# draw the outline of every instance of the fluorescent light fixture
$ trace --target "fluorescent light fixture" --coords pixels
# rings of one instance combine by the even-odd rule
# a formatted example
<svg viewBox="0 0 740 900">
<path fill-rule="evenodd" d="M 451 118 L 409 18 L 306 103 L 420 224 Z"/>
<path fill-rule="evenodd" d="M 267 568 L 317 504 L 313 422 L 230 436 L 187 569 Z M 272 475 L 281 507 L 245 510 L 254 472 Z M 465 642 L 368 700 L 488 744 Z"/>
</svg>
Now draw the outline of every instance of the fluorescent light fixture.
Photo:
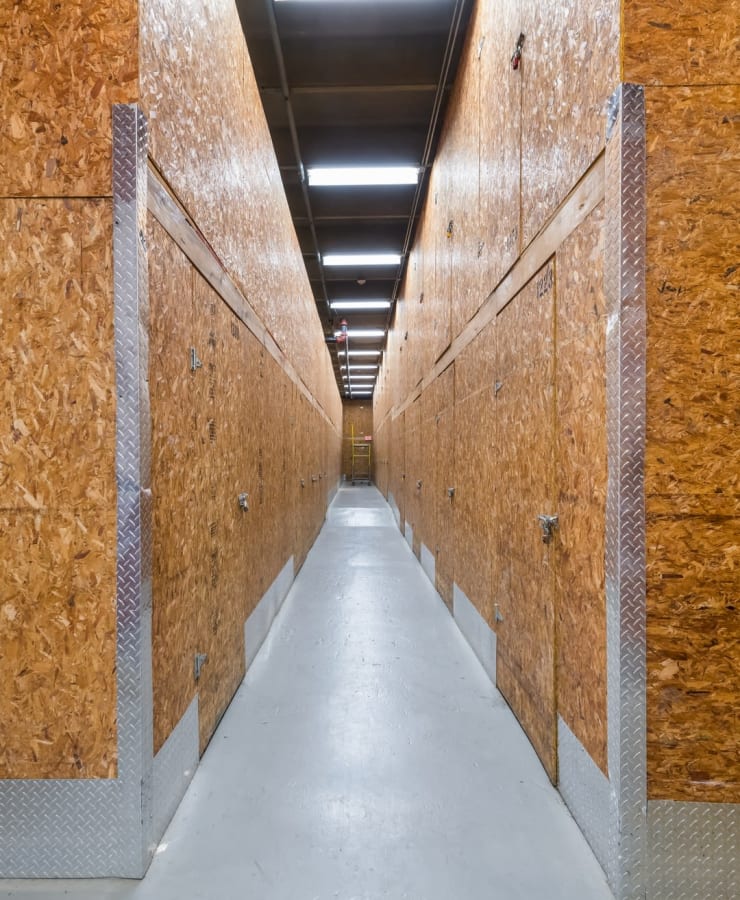
<svg viewBox="0 0 740 900">
<path fill-rule="evenodd" d="M 348 329 L 346 335 L 351 338 L 381 338 L 385 336 L 385 331 L 382 329 Z M 344 332 L 336 330 L 335 335 L 337 337 L 341 336 Z"/>
<path fill-rule="evenodd" d="M 376 357 L 381 354 L 381 350 L 349 350 L 349 356 L 362 357 Z M 341 349 L 338 353 L 343 356 L 347 355 L 347 351 Z"/>
<path fill-rule="evenodd" d="M 401 258 L 400 254 L 396 253 L 332 253 L 323 255 L 322 261 L 325 266 L 333 267 L 350 266 L 392 266 L 400 264 Z"/>
<path fill-rule="evenodd" d="M 356 371 L 378 371 L 378 365 L 350 365 L 349 371 L 353 372 Z M 342 366 L 341 369 L 343 370 L 347 370 L 347 366 Z"/>
<path fill-rule="evenodd" d="M 361 300 L 357 301 L 335 301 L 330 303 L 332 310 L 343 311 L 361 311 L 382 310 L 389 309 L 391 304 L 389 300 Z"/>
<path fill-rule="evenodd" d="M 351 382 L 362 382 L 360 381 L 369 382 L 374 382 L 376 377 L 375 375 L 369 374 L 365 375 L 355 374 L 351 374 L 349 380 Z"/>
<path fill-rule="evenodd" d="M 419 168 L 411 166 L 370 166 L 358 167 L 314 167 L 307 170 L 309 186 L 368 186 L 391 185 L 413 185 L 418 183 L 419 173 Z"/>
</svg>

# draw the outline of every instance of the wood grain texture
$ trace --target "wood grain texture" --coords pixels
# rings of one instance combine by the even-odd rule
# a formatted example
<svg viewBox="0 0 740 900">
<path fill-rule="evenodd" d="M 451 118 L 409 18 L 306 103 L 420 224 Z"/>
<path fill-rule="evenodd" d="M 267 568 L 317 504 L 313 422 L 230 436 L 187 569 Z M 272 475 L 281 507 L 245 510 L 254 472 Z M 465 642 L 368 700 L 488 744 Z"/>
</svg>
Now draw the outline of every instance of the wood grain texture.
<svg viewBox="0 0 740 900">
<path fill-rule="evenodd" d="M 150 215 L 147 235 L 150 308 L 150 397 L 152 424 L 152 451 L 151 474 L 153 507 L 152 584 L 152 633 L 154 752 L 158 752 L 196 694 L 193 666 L 198 644 L 197 611 L 204 598 L 210 573 L 208 556 L 209 528 L 203 513 L 210 496 L 209 469 L 205 452 L 209 440 L 203 412 L 209 401 L 209 384 L 213 382 L 212 360 L 207 357 L 208 337 L 195 322 L 193 290 L 194 272 L 187 258 Z M 197 372 L 190 372 L 189 348 L 194 347 L 205 367 Z"/>
<path fill-rule="evenodd" d="M 511 70 L 510 59 L 522 28 L 520 0 L 503 0 L 499 3 L 481 2 L 481 34 L 479 118 L 480 122 L 480 211 L 483 270 L 481 274 L 481 287 L 484 298 L 492 291 L 519 256 L 521 245 L 521 181 L 520 164 L 521 158 L 522 72 Z"/>
<path fill-rule="evenodd" d="M 0 260 L 0 276 L 4 289 L 0 302 L 0 368 L 4 374 L 0 388 L 0 508 L 37 510 L 45 508 L 106 507 L 115 505 L 115 381 L 113 347 L 112 209 L 109 201 L 0 200 L 0 238 L 4 251 Z"/>
<path fill-rule="evenodd" d="M 494 602 L 498 605 L 503 619 L 497 631 L 497 685 L 522 724 L 553 782 L 557 780 L 555 667 L 556 663 L 554 570 L 558 536 L 549 544 L 543 543 L 537 515 L 554 513 L 554 373 L 553 358 L 554 290 L 553 264 L 548 264 L 500 315 L 497 324 L 497 382 L 502 385 L 495 397 L 500 477 L 494 494 L 495 540 Z"/>
<path fill-rule="evenodd" d="M 646 448 L 648 696 L 648 791 L 650 798 L 735 803 L 740 797 L 737 708 L 740 704 L 740 628 L 737 611 L 738 479 L 738 348 L 738 241 L 735 210 L 740 202 L 737 177 L 737 122 L 740 98 L 738 86 L 655 88 L 646 90 L 648 164 L 647 251 L 647 444 Z"/>
<path fill-rule="evenodd" d="M 738 699 L 740 680 L 740 624 L 737 607 L 737 568 L 740 561 L 740 525 L 737 518 L 692 516 L 648 516 L 647 536 L 648 558 L 647 583 L 647 762 L 649 798 L 705 802 L 740 803 L 740 717 Z"/>
<path fill-rule="evenodd" d="M 454 580 L 491 628 L 495 629 L 492 596 L 493 567 L 496 562 L 492 550 L 494 543 L 494 495 L 497 479 L 500 475 L 496 437 L 493 386 L 489 385 L 461 398 L 456 393 L 455 412 L 454 543 Z"/>
<path fill-rule="evenodd" d="M 405 482 L 406 521 L 410 524 L 413 530 L 413 550 L 418 555 L 420 551 L 418 528 L 420 524 L 421 512 L 421 491 L 423 487 L 421 465 L 421 403 L 417 400 L 405 413 L 405 457 L 406 461 Z"/>
<path fill-rule="evenodd" d="M 558 712 L 601 770 L 607 775 L 606 614 L 605 585 L 605 512 L 607 479 L 606 416 L 606 317 L 603 284 L 604 236 L 604 210 L 603 203 L 559 248 L 556 255 L 557 280 L 556 353 L 557 374 L 556 399 L 557 512 L 559 516 L 556 575 L 556 605 L 558 621 Z"/>
<path fill-rule="evenodd" d="M 1 200 L 0 205 L 0 237 L 4 250 L 0 264 L 0 277 L 4 290 L 0 299 L 0 369 L 4 375 L 0 388 L 0 555 L 5 573 L 0 594 L 0 778 L 104 778 L 116 776 L 115 459 L 115 387 L 112 294 L 112 212 L 109 200 Z"/>
<path fill-rule="evenodd" d="M 479 2 L 473 8 L 461 60 L 451 95 L 449 108 L 450 150 L 450 177 L 452 186 L 448 224 L 452 221 L 453 228 L 449 239 L 451 252 L 450 285 L 448 291 L 450 302 L 450 324 L 449 341 L 453 339 L 478 308 L 483 300 L 481 284 L 482 258 L 479 197 L 480 116 L 479 112 L 480 66 L 477 50 L 480 39 L 482 12 L 482 6 Z"/>
<path fill-rule="evenodd" d="M 735 211 L 740 207 L 738 123 L 740 112 L 740 87 L 715 88 L 653 88 L 647 92 L 648 149 L 647 301 L 648 305 L 648 433 L 646 457 L 646 492 L 660 502 L 664 511 L 677 511 L 687 496 L 701 497 L 702 512 L 728 514 L 736 511 L 739 467 L 727 464 L 737 453 L 739 375 L 736 362 L 740 346 L 740 308 L 736 298 L 740 283 L 740 248 Z"/>
<path fill-rule="evenodd" d="M 448 490 L 455 488 L 455 460 L 454 367 L 450 367 L 438 380 L 437 411 L 435 418 L 435 435 L 432 460 L 434 517 L 436 521 L 435 533 L 435 544 L 430 548 L 435 555 L 435 585 L 438 592 L 450 609 L 452 608 L 455 565 L 455 517 L 454 496 L 449 495 Z"/>
<path fill-rule="evenodd" d="M 606 104 L 619 80 L 620 0 L 552 0 L 546 4 L 532 0 L 522 0 L 522 31 L 526 35 L 521 72 L 522 82 L 522 247 L 527 246 L 598 155 L 604 145 Z"/>
<path fill-rule="evenodd" d="M 252 306 L 263 325 L 289 359 L 308 390 L 326 410 L 332 405 L 335 389 L 330 379 L 331 363 L 282 186 L 278 168 L 235 5 L 231 0 L 200 0 L 186 5 L 168 0 L 150 0 L 143 6 L 141 23 L 142 103 L 150 119 L 151 153 L 156 166 L 195 222 L 232 280 Z M 287 297 L 291 314 L 285 314 Z"/>
<path fill-rule="evenodd" d="M 116 683 L 116 507 L 81 510 L 0 510 L 0 555 L 4 569 L 0 598 L 0 778 L 27 779 L 115 778 L 117 774 Z"/>
<path fill-rule="evenodd" d="M 740 42 L 740 7 L 736 0 L 702 0 L 688 4 L 675 0 L 631 0 L 622 7 L 622 58 L 623 81 L 652 85 L 710 85 L 738 83 Z"/>
<path fill-rule="evenodd" d="M 112 157 L 111 104 L 138 101 L 138 3 L 134 0 L 71 0 L 62 4 L 39 0 L 24 2 L 4 2 L 0 7 L 0 64 L 3 86 L 0 96 L 0 197 L 109 197 L 112 193 Z"/>
</svg>

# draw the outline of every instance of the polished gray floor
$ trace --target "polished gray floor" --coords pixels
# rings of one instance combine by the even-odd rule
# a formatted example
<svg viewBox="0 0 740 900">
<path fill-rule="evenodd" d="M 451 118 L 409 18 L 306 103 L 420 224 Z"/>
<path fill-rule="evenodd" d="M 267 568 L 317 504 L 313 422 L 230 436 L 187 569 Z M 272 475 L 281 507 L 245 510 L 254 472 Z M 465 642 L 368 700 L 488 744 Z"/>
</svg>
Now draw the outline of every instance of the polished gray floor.
<svg viewBox="0 0 740 900">
<path fill-rule="evenodd" d="M 0 882 L 0 897 L 135 898 L 139 900 L 367 900 L 606 900 L 612 896 L 596 861 L 503 699 L 491 684 L 396 527 L 389 509 L 375 487 L 347 487 L 339 491 L 325 524 L 268 637 L 207 750 L 192 785 L 142 882 L 106 881 Z"/>
</svg>

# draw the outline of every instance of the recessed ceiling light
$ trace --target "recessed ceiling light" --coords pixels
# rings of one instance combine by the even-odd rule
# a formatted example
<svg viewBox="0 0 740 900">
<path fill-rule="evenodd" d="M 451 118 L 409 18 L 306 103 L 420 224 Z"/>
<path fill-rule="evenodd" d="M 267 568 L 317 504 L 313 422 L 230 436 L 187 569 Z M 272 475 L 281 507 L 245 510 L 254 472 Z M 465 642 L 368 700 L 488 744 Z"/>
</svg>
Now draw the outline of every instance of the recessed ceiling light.
<svg viewBox="0 0 740 900">
<path fill-rule="evenodd" d="M 347 336 L 351 338 L 381 338 L 385 336 L 385 331 L 382 329 L 348 329 L 346 332 L 340 331 L 335 332 L 335 336 L 339 337 L 341 335 L 346 333 Z"/>
<path fill-rule="evenodd" d="M 366 166 L 362 167 L 314 167 L 307 170 L 309 186 L 368 186 L 391 185 L 413 185 L 418 183 L 419 173 L 419 168 L 411 166 Z"/>
<path fill-rule="evenodd" d="M 339 311 L 359 311 L 382 310 L 390 308 L 391 304 L 389 300 L 358 300 L 354 301 L 334 301 L 330 304 L 332 309 Z"/>
<path fill-rule="evenodd" d="M 325 266 L 333 267 L 338 266 L 389 266 L 398 265 L 402 259 L 399 253 L 331 253 L 323 256 L 322 261 Z"/>
</svg>

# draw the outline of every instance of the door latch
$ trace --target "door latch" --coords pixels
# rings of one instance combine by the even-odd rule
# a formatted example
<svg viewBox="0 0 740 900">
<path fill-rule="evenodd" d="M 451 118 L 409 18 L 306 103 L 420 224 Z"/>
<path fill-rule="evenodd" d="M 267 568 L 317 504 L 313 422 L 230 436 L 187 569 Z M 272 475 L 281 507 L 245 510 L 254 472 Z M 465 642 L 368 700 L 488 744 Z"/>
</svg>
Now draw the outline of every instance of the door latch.
<svg viewBox="0 0 740 900">
<path fill-rule="evenodd" d="M 204 665 L 208 659 L 208 655 L 204 653 L 196 653 L 194 660 L 194 675 L 195 681 L 199 680 L 201 675 L 202 669 Z"/>
<path fill-rule="evenodd" d="M 192 347 L 190 349 L 190 370 L 194 372 L 203 367 L 202 361 L 198 357 L 197 353 L 196 348 Z"/>
<path fill-rule="evenodd" d="M 546 515 L 542 514 L 537 517 L 543 532 L 542 537 L 542 542 L 546 544 L 550 543 L 552 539 L 554 531 L 558 526 L 558 515 Z"/>
<path fill-rule="evenodd" d="M 248 493 L 240 493 L 238 496 L 238 502 L 239 508 L 243 511 L 249 511 L 249 497 Z"/>
</svg>

